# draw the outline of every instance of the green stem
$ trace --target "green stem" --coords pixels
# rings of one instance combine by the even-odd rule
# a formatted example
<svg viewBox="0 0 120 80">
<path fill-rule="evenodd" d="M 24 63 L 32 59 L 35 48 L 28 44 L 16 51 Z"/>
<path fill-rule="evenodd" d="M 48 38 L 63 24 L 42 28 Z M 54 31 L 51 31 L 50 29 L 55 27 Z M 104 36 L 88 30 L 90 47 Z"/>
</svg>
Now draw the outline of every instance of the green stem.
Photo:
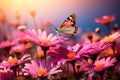
<svg viewBox="0 0 120 80">
<path fill-rule="evenodd" d="M 78 80 L 77 74 L 75 68 L 75 63 L 76 61 L 75 60 L 70 62 L 73 68 L 75 80 Z"/>
<path fill-rule="evenodd" d="M 47 77 L 39 77 L 39 80 L 47 80 Z"/>
<path fill-rule="evenodd" d="M 45 58 L 46 60 L 46 56 L 48 49 L 49 51 L 49 49 L 48 45 L 47 47 L 45 46 L 41 46 L 41 47 L 44 52 Z"/>
</svg>

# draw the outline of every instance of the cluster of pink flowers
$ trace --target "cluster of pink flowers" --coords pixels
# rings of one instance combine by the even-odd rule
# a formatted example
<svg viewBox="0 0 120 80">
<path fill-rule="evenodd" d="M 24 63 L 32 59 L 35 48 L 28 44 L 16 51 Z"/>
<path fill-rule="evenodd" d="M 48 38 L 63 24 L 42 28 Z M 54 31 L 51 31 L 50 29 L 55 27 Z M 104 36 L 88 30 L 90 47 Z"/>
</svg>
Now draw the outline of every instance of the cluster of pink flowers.
<svg viewBox="0 0 120 80">
<path fill-rule="evenodd" d="M 115 27 L 115 31 L 114 29 L 111 30 L 109 29 L 111 21 L 115 19 L 115 15 L 111 15 L 109 16 L 105 16 L 101 18 L 96 18 L 95 21 L 104 25 L 108 27 L 107 29 L 109 30 L 109 34 L 105 35 L 101 35 L 100 33 L 101 33 L 100 29 L 97 29 L 96 32 L 90 32 L 84 33 L 84 35 L 78 40 L 74 40 L 73 43 L 71 42 L 69 37 L 69 39 L 64 36 L 58 34 L 50 33 L 44 30 L 36 28 L 34 31 L 34 29 L 30 30 L 21 30 L 16 33 L 16 37 L 10 41 L 8 40 L 0 42 L 0 80 L 117 80 L 119 79 L 120 71 L 120 49 L 119 51 L 120 45 L 120 30 Z M 31 15 L 34 17 L 35 13 L 31 11 Z M 17 16 L 18 19 L 21 16 Z"/>
</svg>

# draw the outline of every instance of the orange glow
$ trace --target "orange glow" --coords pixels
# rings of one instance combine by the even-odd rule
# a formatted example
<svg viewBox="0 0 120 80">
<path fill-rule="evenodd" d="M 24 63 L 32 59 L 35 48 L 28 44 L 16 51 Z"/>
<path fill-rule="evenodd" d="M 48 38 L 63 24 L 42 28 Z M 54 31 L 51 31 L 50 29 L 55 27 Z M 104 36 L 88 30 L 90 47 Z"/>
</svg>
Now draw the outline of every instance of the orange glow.
<svg viewBox="0 0 120 80">
<path fill-rule="evenodd" d="M 103 65 L 103 63 L 99 61 L 96 63 L 96 68 L 98 69 L 102 67 Z"/>
<path fill-rule="evenodd" d="M 75 57 L 75 53 L 73 52 L 71 52 L 67 54 L 67 58 L 69 59 L 73 59 Z"/>
<path fill-rule="evenodd" d="M 32 48 L 34 46 L 30 43 L 27 43 L 25 47 L 28 49 Z"/>
<path fill-rule="evenodd" d="M 64 18 L 65 20 L 67 15 L 68 16 L 73 13 L 75 13 L 77 15 L 77 19 L 83 20 L 85 19 L 82 19 L 82 16 L 85 16 L 85 18 L 90 15 L 93 15 L 96 6 L 97 8 L 101 7 L 102 10 L 104 6 L 104 4 L 110 4 L 110 0 L 109 2 L 107 1 L 100 1 L 92 0 L 94 1 L 80 0 L 0 0 L 0 10 L 1 12 L 1 7 L 4 8 L 5 14 L 6 12 L 8 19 L 6 20 L 10 21 L 14 21 L 16 20 L 15 17 L 15 13 L 16 9 L 18 9 L 20 13 L 21 17 L 20 19 L 21 23 L 25 21 L 28 21 L 28 25 L 31 24 L 28 28 L 34 27 L 33 26 L 34 24 L 32 20 L 30 19 L 32 19 L 30 13 L 31 10 L 34 10 L 35 12 L 35 17 L 37 25 L 38 26 L 40 25 L 41 28 L 41 22 L 42 20 L 43 22 L 47 20 L 48 21 L 53 20 L 51 21 L 55 21 L 55 23 L 54 27 L 60 26 L 59 25 L 63 22 Z M 33 14 L 34 16 L 34 13 L 32 13 Z M 102 4 L 102 8 L 101 6 Z M 78 21 L 77 23 L 79 23 Z M 58 24 L 59 22 L 60 24 Z M 57 26 L 56 25 L 57 23 Z"/>
<path fill-rule="evenodd" d="M 79 5 L 80 2 L 82 6 L 83 5 L 79 0 L 73 1 L 75 0 L 49 0 L 51 1 L 47 0 L 0 0 L 0 5 L 1 5 L 0 7 L 3 7 L 7 14 L 8 11 L 10 13 L 6 15 L 12 15 L 8 17 L 13 17 L 14 19 L 14 16 L 16 9 L 19 10 L 19 11 L 22 16 L 22 17 L 26 18 L 24 17 L 28 18 L 29 15 L 30 17 L 29 13 L 31 10 L 35 10 L 36 12 L 37 18 L 41 18 L 42 16 L 42 19 L 47 19 L 45 18 L 50 19 L 48 18 L 52 19 L 51 18 L 53 19 L 57 17 L 59 16 L 57 15 L 63 15 L 67 16 L 69 12 L 69 14 L 70 14 L 74 12 L 76 12 L 72 10 L 77 10 L 76 6 Z"/>
<path fill-rule="evenodd" d="M 50 42 L 50 40 L 51 39 L 47 38 L 42 37 L 41 39 L 40 37 L 40 41 L 45 42 Z"/>
<path fill-rule="evenodd" d="M 44 68 L 39 68 L 38 70 L 38 74 L 44 75 L 47 74 L 47 70 Z"/>
<path fill-rule="evenodd" d="M 43 51 L 42 50 L 37 53 L 37 54 L 39 58 L 44 58 L 45 56 Z"/>
<path fill-rule="evenodd" d="M 16 57 L 12 58 L 12 57 L 8 59 L 8 63 L 16 63 L 18 60 Z"/>
</svg>

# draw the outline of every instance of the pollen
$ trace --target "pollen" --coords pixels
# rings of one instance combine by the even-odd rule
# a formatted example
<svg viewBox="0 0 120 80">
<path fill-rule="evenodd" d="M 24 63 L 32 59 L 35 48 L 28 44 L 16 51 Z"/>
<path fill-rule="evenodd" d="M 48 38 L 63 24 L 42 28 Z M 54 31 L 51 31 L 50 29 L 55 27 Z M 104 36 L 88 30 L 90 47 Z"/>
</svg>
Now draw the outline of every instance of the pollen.
<svg viewBox="0 0 120 80">
<path fill-rule="evenodd" d="M 44 58 L 45 56 L 43 51 L 41 51 L 43 50 L 39 51 L 37 55 L 38 55 L 39 58 Z"/>
<path fill-rule="evenodd" d="M 16 57 L 12 58 L 12 57 L 8 59 L 8 63 L 16 63 L 18 60 Z"/>
<path fill-rule="evenodd" d="M 31 43 L 27 43 L 25 47 L 28 49 L 32 48 L 33 47 Z"/>
<path fill-rule="evenodd" d="M 21 53 L 24 52 L 20 49 L 16 49 L 15 48 L 14 53 Z"/>
<path fill-rule="evenodd" d="M 73 52 L 71 52 L 67 54 L 67 58 L 70 59 L 71 59 L 75 57 L 75 53 Z"/>
<path fill-rule="evenodd" d="M 50 39 L 48 38 L 41 38 L 40 41 L 45 42 L 50 42 Z"/>
<path fill-rule="evenodd" d="M 26 38 L 24 38 L 20 40 L 20 42 L 25 43 L 25 44 L 30 42 L 30 40 Z"/>
<path fill-rule="evenodd" d="M 96 63 L 96 68 L 101 68 L 103 65 L 103 63 L 99 61 L 99 62 Z"/>
<path fill-rule="evenodd" d="M 114 53 L 113 49 L 108 49 L 108 53 L 109 55 L 113 55 Z"/>
<path fill-rule="evenodd" d="M 95 36 L 94 38 L 93 36 L 93 41 L 97 42 L 98 40 L 99 42 L 100 38 L 99 36 Z"/>
<path fill-rule="evenodd" d="M 108 37 L 105 39 L 105 43 L 109 43 L 115 40 L 113 39 L 115 38 L 109 37 Z"/>
<path fill-rule="evenodd" d="M 44 68 L 39 68 L 38 70 L 38 74 L 45 75 L 47 72 L 48 71 Z"/>
</svg>

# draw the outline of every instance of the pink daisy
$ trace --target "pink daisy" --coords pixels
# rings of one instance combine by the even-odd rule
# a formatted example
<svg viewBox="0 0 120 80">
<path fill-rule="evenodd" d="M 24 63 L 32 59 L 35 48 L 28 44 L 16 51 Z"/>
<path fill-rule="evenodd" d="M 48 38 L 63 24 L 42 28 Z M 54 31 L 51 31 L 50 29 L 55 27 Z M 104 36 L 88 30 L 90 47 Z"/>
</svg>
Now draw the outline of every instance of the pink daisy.
<svg viewBox="0 0 120 80">
<path fill-rule="evenodd" d="M 24 38 L 26 38 L 35 43 L 39 45 L 40 47 L 41 45 L 41 48 L 44 52 L 45 57 L 43 58 L 47 58 L 46 57 L 47 54 L 46 54 L 50 47 L 55 46 L 65 45 L 64 39 L 65 40 L 62 36 L 56 35 L 55 35 L 52 33 L 49 34 L 45 31 L 41 31 L 39 28 L 37 32 L 35 30 L 31 30 L 30 32 L 30 30 L 25 32 L 24 36 L 23 34 Z"/>
<path fill-rule="evenodd" d="M 27 60 L 31 59 L 30 58 L 30 55 L 29 54 L 25 54 L 22 58 L 18 60 L 18 59 L 19 58 L 10 56 L 7 61 L 2 61 L 2 63 L 0 63 L 0 65 L 2 65 L 10 68 L 11 67 L 17 66 L 21 64 Z"/>
<path fill-rule="evenodd" d="M 120 38 L 120 32 L 116 32 L 112 34 L 103 38 L 101 41 L 102 42 L 106 44 L 107 43 L 112 43 L 116 41 L 116 40 Z"/>
<path fill-rule="evenodd" d="M 0 69 L 0 80 L 14 80 L 15 78 L 14 72 L 12 70 L 4 68 L 5 69 Z"/>
<path fill-rule="evenodd" d="M 59 66 L 55 65 L 57 66 L 53 65 L 53 63 L 49 60 L 44 60 L 37 62 L 33 60 L 32 59 L 31 63 L 26 63 L 24 69 L 23 67 L 23 72 L 26 72 L 32 75 L 32 76 L 36 76 L 42 78 L 42 77 L 46 77 L 53 74 L 56 74 L 62 71 L 62 70 L 57 69 L 61 66 Z"/>
<path fill-rule="evenodd" d="M 110 47 L 111 45 L 112 44 L 107 44 L 105 45 L 101 42 L 94 42 L 90 44 L 89 44 L 92 49 L 90 53 L 90 54 L 94 55 L 92 54 L 97 54 Z"/>
<path fill-rule="evenodd" d="M 69 62 L 70 61 L 71 62 L 76 60 L 80 60 L 80 57 L 84 55 L 87 55 L 87 53 L 91 52 L 91 47 L 89 46 L 82 46 L 79 44 L 77 44 L 73 46 L 68 46 L 67 48 L 61 47 L 59 49 L 55 49 L 55 51 L 51 52 L 50 52 L 47 54 L 55 58 L 59 59 L 59 62 L 66 63 L 64 62 Z"/>
<path fill-rule="evenodd" d="M 98 60 L 96 60 L 94 64 L 96 66 L 91 70 L 98 71 L 98 72 L 104 70 L 109 67 L 112 66 L 114 66 L 114 63 L 117 61 L 116 58 L 107 57 L 105 60 L 105 58 Z"/>
<path fill-rule="evenodd" d="M 11 53 L 9 54 L 18 53 L 22 53 L 20 54 L 25 53 L 26 49 L 27 50 L 24 44 L 19 44 L 14 46 L 13 46 L 9 52 Z"/>
<path fill-rule="evenodd" d="M 12 46 L 16 43 L 8 41 L 3 41 L 5 42 L 1 42 L 0 45 L 0 49 L 3 48 L 7 48 Z"/>
<path fill-rule="evenodd" d="M 81 46 L 79 44 L 75 44 L 77 45 L 71 47 L 70 45 L 68 48 L 61 47 L 57 49 L 54 50 L 56 51 L 50 52 L 49 51 L 48 56 L 51 56 L 56 58 L 59 59 L 60 62 L 65 63 L 67 61 L 72 61 L 80 57 L 77 55 L 77 52 Z"/>
<path fill-rule="evenodd" d="M 90 44 L 92 42 L 97 42 L 101 39 L 100 36 L 93 32 L 88 32 L 86 33 L 81 36 L 81 41 L 80 39 L 79 43 L 86 44 Z"/>
<path fill-rule="evenodd" d="M 59 44 L 63 44 L 64 40 L 64 38 L 63 37 L 58 35 L 54 35 L 53 33 L 48 34 L 46 31 L 41 31 L 39 28 L 37 32 L 34 30 L 30 30 L 25 33 L 24 36 L 25 37 L 38 44 L 41 46 L 50 47 L 50 46 L 54 46 Z"/>
</svg>

